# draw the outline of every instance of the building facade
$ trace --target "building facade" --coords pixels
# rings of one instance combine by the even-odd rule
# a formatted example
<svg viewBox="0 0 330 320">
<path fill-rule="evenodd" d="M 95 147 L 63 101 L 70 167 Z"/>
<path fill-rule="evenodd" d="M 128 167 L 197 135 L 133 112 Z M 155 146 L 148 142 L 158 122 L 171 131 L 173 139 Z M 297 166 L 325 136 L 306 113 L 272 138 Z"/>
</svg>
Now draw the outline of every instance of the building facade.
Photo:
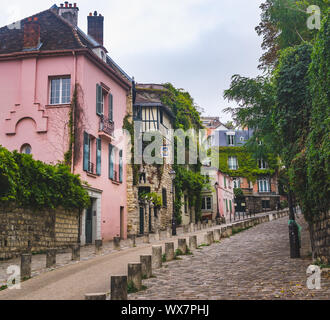
<svg viewBox="0 0 330 320">
<path fill-rule="evenodd" d="M 91 198 L 91 207 L 83 211 L 80 220 L 80 240 L 82 244 L 92 243 L 97 239 L 109 240 L 116 236 L 126 237 L 127 224 L 126 169 L 122 162 L 127 152 L 124 144 L 119 144 L 119 134 L 122 130 L 123 120 L 132 102 L 131 93 L 132 82 L 129 76 L 112 60 L 103 44 L 103 16 L 95 13 L 88 16 L 88 26 L 89 34 L 85 34 L 77 25 L 79 8 L 66 2 L 65 5 L 56 6 L 18 22 L 13 26 L 6 26 L 0 29 L 0 144 L 8 149 L 31 154 L 36 159 L 51 164 L 65 162 L 71 165 L 72 173 L 79 174 L 82 180 L 87 182 L 86 188 Z"/>
</svg>

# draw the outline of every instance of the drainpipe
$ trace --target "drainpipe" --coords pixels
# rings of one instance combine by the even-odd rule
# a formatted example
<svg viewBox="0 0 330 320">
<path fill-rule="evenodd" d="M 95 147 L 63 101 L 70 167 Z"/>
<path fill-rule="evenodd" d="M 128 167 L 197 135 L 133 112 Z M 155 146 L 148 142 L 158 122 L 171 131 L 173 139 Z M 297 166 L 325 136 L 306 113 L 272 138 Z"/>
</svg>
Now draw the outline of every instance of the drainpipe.
<svg viewBox="0 0 330 320">
<path fill-rule="evenodd" d="M 74 83 L 73 89 L 72 96 L 73 98 L 73 93 L 75 92 L 76 86 L 76 80 L 77 60 L 75 51 L 72 51 L 73 57 L 73 68 L 74 66 L 73 73 L 73 85 Z M 73 142 L 72 151 L 72 156 L 71 167 L 71 171 L 74 175 L 74 169 L 75 171 L 74 164 L 74 144 Z M 72 124 L 72 128 L 73 134 L 75 131 L 75 114 L 73 109 L 72 112 L 72 117 L 73 119 Z"/>
</svg>

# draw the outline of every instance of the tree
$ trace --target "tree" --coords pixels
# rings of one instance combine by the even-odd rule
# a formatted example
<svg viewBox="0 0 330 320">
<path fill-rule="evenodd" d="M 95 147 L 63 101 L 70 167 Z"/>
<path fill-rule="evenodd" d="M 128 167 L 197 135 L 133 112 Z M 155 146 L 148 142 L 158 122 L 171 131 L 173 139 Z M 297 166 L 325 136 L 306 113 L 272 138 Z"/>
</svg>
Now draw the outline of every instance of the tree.
<svg viewBox="0 0 330 320">
<path fill-rule="evenodd" d="M 321 13 L 326 12 L 329 4 L 329 0 L 304 0 L 300 1 L 292 0 L 266 0 L 260 7 L 262 11 L 260 24 L 255 28 L 258 35 L 263 37 L 262 48 L 265 52 L 260 59 L 259 69 L 273 69 L 277 64 L 280 50 L 297 45 L 307 41 L 310 41 L 314 38 L 318 31 L 317 29 L 312 30 L 308 29 L 306 24 L 309 16 L 306 9 L 311 5 L 316 5 L 320 7 Z"/>
</svg>

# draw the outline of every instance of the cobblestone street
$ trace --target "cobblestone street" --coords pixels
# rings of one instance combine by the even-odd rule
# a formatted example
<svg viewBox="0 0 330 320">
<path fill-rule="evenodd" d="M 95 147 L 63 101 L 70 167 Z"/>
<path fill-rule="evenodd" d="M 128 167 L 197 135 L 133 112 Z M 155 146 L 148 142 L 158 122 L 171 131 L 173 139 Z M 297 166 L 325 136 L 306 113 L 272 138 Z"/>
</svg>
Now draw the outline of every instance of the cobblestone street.
<svg viewBox="0 0 330 320">
<path fill-rule="evenodd" d="M 302 259 L 289 259 L 288 224 L 288 217 L 262 224 L 223 240 L 217 244 L 195 251 L 193 256 L 184 256 L 182 261 L 174 261 L 165 264 L 163 268 L 153 272 L 156 277 L 143 281 L 148 290 L 129 295 L 129 299 L 134 300 L 203 299 L 217 300 L 232 299 L 330 299 L 330 276 L 329 271 L 322 272 L 322 290 L 309 290 L 306 285 L 307 276 L 306 271 L 311 262 L 309 242 L 309 235 L 306 224 L 300 214 L 297 222 L 303 227 L 302 236 Z"/>
</svg>

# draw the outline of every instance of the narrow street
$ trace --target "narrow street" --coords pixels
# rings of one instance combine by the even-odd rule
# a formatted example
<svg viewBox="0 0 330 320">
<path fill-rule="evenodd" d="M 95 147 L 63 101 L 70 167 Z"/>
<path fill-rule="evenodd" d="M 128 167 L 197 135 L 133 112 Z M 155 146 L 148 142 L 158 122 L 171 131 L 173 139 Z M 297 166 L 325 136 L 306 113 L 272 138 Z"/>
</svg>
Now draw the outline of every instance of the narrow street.
<svg viewBox="0 0 330 320">
<path fill-rule="evenodd" d="M 180 260 L 164 264 L 162 269 L 152 271 L 156 277 L 142 282 L 148 289 L 139 293 L 129 295 L 129 300 L 186 299 L 288 299 L 330 299 L 329 274 L 322 274 L 322 290 L 315 290 L 311 291 L 306 288 L 306 269 L 311 263 L 308 234 L 305 223 L 300 215 L 299 222 L 303 226 L 302 239 L 302 259 L 295 260 L 289 259 L 287 217 L 258 225 L 253 228 L 235 235 L 209 247 L 196 250 L 192 256 L 185 256 Z M 31 299 L 42 300 L 50 299 L 57 300 L 82 300 L 85 293 L 109 292 L 111 275 L 127 274 L 127 263 L 139 261 L 139 256 L 143 254 L 151 254 L 151 245 L 156 244 L 163 244 L 189 235 L 185 234 L 174 238 L 160 241 L 154 241 L 150 244 L 140 244 L 136 247 L 91 258 L 90 260 L 68 265 L 52 271 L 43 273 L 23 283 L 21 290 L 5 290 L 0 293 L 0 299 L 31 300 Z M 206 229 L 194 233 L 198 235 L 198 244 L 203 243 Z"/>
<path fill-rule="evenodd" d="M 303 227 L 302 234 L 302 259 L 289 259 L 288 224 L 288 217 L 262 224 L 231 237 L 223 240 L 218 244 L 195 251 L 193 256 L 186 256 L 183 261 L 176 261 L 168 263 L 166 267 L 154 272 L 156 278 L 145 281 L 144 285 L 148 287 L 146 291 L 130 295 L 128 299 L 153 300 L 201 300 L 208 299 L 212 300 L 241 299 L 247 299 L 251 300 L 258 299 L 321 299 L 330 300 L 330 271 L 322 273 L 321 284 L 322 290 L 309 290 L 306 285 L 307 276 L 306 271 L 311 262 L 310 253 L 309 235 L 306 224 L 300 214 L 297 222 Z"/>
</svg>

